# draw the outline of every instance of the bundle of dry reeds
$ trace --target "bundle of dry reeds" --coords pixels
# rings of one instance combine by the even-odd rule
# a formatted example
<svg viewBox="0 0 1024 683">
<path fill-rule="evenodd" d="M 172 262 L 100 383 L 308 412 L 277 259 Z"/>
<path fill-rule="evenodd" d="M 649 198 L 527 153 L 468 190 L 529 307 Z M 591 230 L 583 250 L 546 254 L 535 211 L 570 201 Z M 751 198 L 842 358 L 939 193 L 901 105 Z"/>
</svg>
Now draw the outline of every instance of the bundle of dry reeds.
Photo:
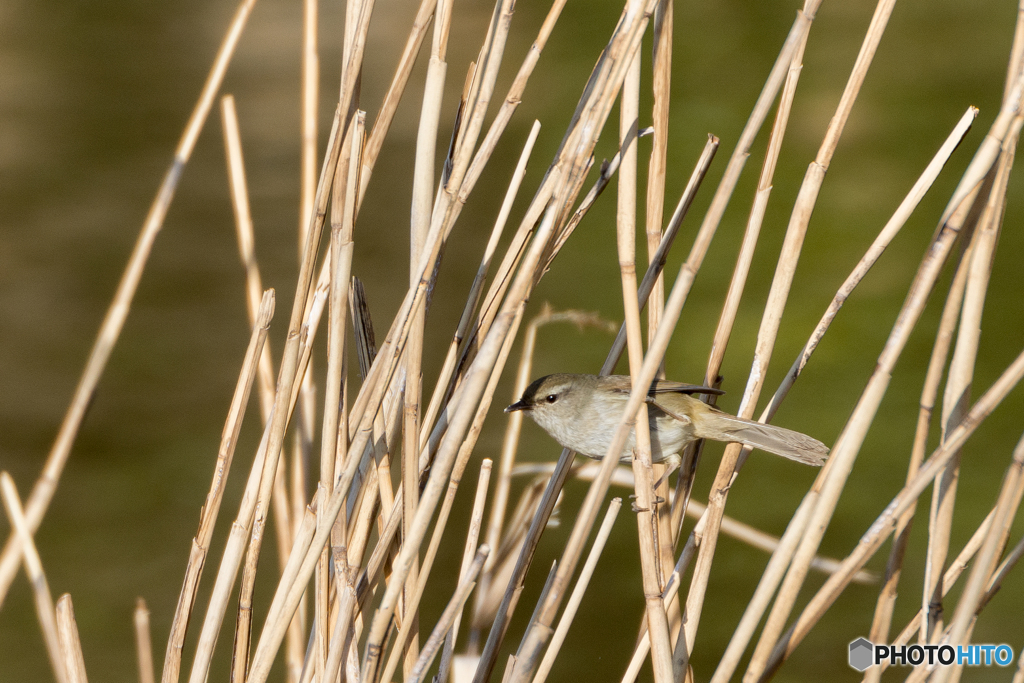
<svg viewBox="0 0 1024 683">
<path fill-rule="evenodd" d="M 617 174 L 617 240 L 625 320 L 600 372 L 610 373 L 625 350 L 634 387 L 645 388 L 662 370 L 664 355 L 755 140 L 774 109 L 763 166 L 707 363 L 705 384 L 716 383 L 751 266 L 818 2 L 809 0 L 797 16 L 721 177 L 683 265 L 665 293 L 667 256 L 720 145 L 713 136 L 664 223 L 673 22 L 672 0 L 629 0 L 596 63 L 558 149 L 511 237 L 503 237 L 540 127 L 534 124 L 503 199 L 493 207 L 493 227 L 456 330 L 429 329 L 425 313 L 442 254 L 467 200 L 513 115 L 565 2 L 556 0 L 508 90 L 486 126 L 503 61 L 514 2 L 498 0 L 465 83 L 456 120 L 442 123 L 441 97 L 451 85 L 446 60 L 453 2 L 422 0 L 383 105 L 372 117 L 360 109 L 360 82 L 374 1 L 348 0 L 338 107 L 316 179 L 316 1 L 306 0 L 303 215 L 309 217 L 284 347 L 276 357 L 265 344 L 275 310 L 275 293 L 263 290 L 255 250 L 234 101 L 226 94 L 220 102 L 252 332 L 188 562 L 162 665 L 162 683 L 206 681 L 224 621 L 234 612 L 231 681 L 261 683 L 283 659 L 287 681 L 472 680 L 544 681 L 552 669 L 621 504 L 613 499 L 583 561 L 611 485 L 628 485 L 634 493 L 646 618 L 619 639 L 634 655 L 621 680 L 635 680 L 649 655 L 657 683 L 693 679 L 732 680 L 745 662 L 744 682 L 771 678 L 850 583 L 874 580 L 864 566 L 893 537 L 869 638 L 874 642 L 969 643 L 976 619 L 1024 551 L 1024 540 L 1006 550 L 1024 486 L 1024 442 L 1007 458 L 1008 470 L 989 515 L 951 563 L 950 534 L 962 445 L 1024 375 L 1024 353 L 975 401 L 970 394 L 986 293 L 1018 137 L 1024 121 L 1024 23 L 1017 26 L 1003 104 L 939 221 L 895 325 L 832 453 L 779 539 L 726 517 L 728 495 L 750 452 L 737 443 L 726 448 L 704 506 L 690 499 L 701 445 L 689 448 L 672 491 L 651 462 L 644 390 L 634 389 L 605 460 L 574 470 L 569 450 L 551 468 L 515 468 L 521 413 L 511 414 L 499 463 L 470 460 L 535 288 L 612 177 Z M 11 533 L 0 561 L 0 600 L 21 565 L 30 576 L 54 674 L 60 682 L 87 680 L 70 595 L 54 604 L 32 539 L 53 496 L 90 400 L 123 325 L 146 262 L 255 1 L 242 1 L 145 223 L 43 472 L 23 506 L 9 476 L 0 478 Z M 837 109 L 792 208 L 738 414 L 770 421 L 848 297 L 908 219 L 972 124 L 977 110 L 968 110 L 839 290 L 762 414 L 755 415 L 816 198 L 895 2 L 880 0 Z M 820 545 L 899 358 L 941 274 L 952 259 L 953 276 L 923 387 L 914 448 L 906 459 L 906 484 L 842 561 L 818 557 Z M 407 294 L 379 344 L 352 266 L 361 203 L 418 54 L 430 52 L 414 158 L 409 265 L 394 276 L 409 279 Z M 721 532 L 772 553 L 755 591 L 713 673 L 691 668 Z M 933 486 L 922 612 L 892 637 L 892 616 L 907 540 L 919 497 Z M 228 535 L 219 548 L 212 542 L 246 407 L 255 384 L 264 430 Z M 530 563 L 569 475 L 591 481 L 560 556 L 546 577 Z M 424 623 L 417 612 L 425 592 L 451 591 L 451 580 L 432 571 L 444 535 L 465 540 L 459 576 L 437 623 Z M 527 324 L 514 396 L 529 383 L 537 326 L 559 320 L 607 326 L 593 315 L 545 310 Z M 652 134 L 644 204 L 647 263 L 637 281 L 638 137 Z M 594 148 L 619 103 L 618 154 L 594 173 Z M 136 613 L 140 680 L 155 681 L 145 603 Z M 285 465 L 288 434 L 298 434 L 298 457 L 319 457 L 318 482 L 308 485 L 297 479 L 304 468 Z M 449 515 L 466 470 L 475 490 L 468 526 L 451 525 Z M 652 111 L 640 112 L 644 33 L 652 35 Z M 267 613 L 252 613 L 256 570 L 278 577 Z M 327 337 L 325 379 L 318 390 L 310 367 L 316 335 Z M 634 423 L 640 430 L 632 473 L 618 467 L 617 455 Z M 270 512 L 276 518 L 277 561 L 258 562 Z M 425 377 L 421 364 L 427 344 L 447 349 L 438 375 Z M 830 575 L 802 609 L 796 600 L 812 568 Z M 216 561 L 207 605 L 194 604 L 211 551 Z M 960 668 L 917 668 L 911 678 L 956 679 Z M 943 616 L 943 597 L 966 570 L 965 587 Z M 527 582 L 544 585 L 534 606 L 518 604 Z M 533 610 L 525 632 L 509 630 L 514 611 Z M 941 441 L 927 443 L 940 390 Z M 436 144 L 452 129 L 444 165 L 435 169 Z M 514 475 L 535 474 L 512 507 Z M 195 651 L 184 652 L 188 628 L 200 633 Z M 498 662 L 501 646 L 519 641 L 514 656 Z M 684 534 L 686 513 L 699 520 Z M 323 413 L 312 414 L 319 391 Z"/>
</svg>

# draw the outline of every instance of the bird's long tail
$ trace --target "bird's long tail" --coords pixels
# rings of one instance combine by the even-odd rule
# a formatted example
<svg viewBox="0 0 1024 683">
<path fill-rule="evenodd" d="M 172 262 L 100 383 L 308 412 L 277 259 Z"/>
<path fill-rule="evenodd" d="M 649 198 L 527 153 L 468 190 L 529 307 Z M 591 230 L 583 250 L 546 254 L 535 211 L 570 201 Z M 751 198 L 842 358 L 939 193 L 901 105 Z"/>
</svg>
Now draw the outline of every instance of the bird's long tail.
<svg viewBox="0 0 1024 683">
<path fill-rule="evenodd" d="M 727 442 L 737 442 L 812 466 L 822 466 L 825 462 L 830 451 L 822 442 L 801 433 L 780 427 L 750 421 L 715 410 L 708 410 L 695 425 L 695 435 L 701 438 Z"/>
</svg>

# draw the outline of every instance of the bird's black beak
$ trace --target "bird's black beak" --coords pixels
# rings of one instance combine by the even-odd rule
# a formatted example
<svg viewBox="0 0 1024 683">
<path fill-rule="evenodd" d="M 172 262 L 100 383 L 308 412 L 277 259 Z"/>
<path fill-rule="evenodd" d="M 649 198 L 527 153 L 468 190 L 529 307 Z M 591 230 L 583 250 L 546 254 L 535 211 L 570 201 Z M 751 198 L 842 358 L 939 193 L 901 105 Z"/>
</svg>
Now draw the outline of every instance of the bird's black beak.
<svg viewBox="0 0 1024 683">
<path fill-rule="evenodd" d="M 521 399 L 520 400 L 506 407 L 504 410 L 505 413 L 509 413 L 524 410 L 528 410 L 532 407 L 525 400 Z"/>
</svg>

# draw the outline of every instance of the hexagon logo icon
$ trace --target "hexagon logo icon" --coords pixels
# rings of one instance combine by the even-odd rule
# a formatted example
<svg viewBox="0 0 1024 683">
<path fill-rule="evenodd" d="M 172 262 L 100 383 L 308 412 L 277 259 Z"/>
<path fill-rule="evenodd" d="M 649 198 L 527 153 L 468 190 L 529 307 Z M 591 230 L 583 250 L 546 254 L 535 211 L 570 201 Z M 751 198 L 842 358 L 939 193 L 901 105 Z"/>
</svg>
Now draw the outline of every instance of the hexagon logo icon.
<svg viewBox="0 0 1024 683">
<path fill-rule="evenodd" d="M 872 643 L 865 638 L 861 637 L 849 644 L 849 656 L 848 661 L 850 666 L 858 671 L 863 672 L 873 664 L 873 653 L 874 647 Z"/>
</svg>

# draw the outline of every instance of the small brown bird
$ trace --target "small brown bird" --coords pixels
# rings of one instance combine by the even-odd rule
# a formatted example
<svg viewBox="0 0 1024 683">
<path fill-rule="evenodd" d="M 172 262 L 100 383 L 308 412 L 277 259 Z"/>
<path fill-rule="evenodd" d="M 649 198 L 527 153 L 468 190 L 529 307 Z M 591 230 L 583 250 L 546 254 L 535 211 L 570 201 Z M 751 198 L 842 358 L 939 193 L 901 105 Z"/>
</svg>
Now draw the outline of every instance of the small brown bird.
<svg viewBox="0 0 1024 683">
<path fill-rule="evenodd" d="M 820 466 L 826 461 L 829 450 L 822 442 L 798 432 L 729 415 L 695 398 L 690 394 L 723 394 L 718 389 L 655 379 L 647 397 L 653 462 L 665 462 L 673 468 L 678 466 L 680 452 L 688 443 L 701 438 L 725 442 L 737 442 L 813 466 Z M 504 412 L 525 411 L 561 445 L 588 457 L 602 459 L 607 452 L 631 391 L 630 376 L 599 376 L 583 374 L 553 374 L 534 381 L 519 400 L 506 408 Z M 619 459 L 629 462 L 635 444 L 635 433 L 631 433 Z"/>
</svg>

